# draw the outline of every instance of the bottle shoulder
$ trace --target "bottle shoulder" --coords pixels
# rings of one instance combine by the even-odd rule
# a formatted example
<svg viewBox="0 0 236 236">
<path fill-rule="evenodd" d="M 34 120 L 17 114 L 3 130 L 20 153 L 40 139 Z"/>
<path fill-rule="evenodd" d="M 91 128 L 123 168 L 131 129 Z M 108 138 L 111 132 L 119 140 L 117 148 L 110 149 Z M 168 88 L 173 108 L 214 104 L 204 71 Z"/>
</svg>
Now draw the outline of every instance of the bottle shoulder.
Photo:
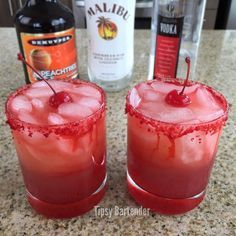
<svg viewBox="0 0 236 236">
<path fill-rule="evenodd" d="M 25 6 L 25 7 L 17 11 L 14 21 L 17 31 L 23 32 L 34 33 L 49 33 L 61 31 L 74 27 L 75 23 L 73 15 L 71 11 L 65 7 L 64 6 L 50 7 L 52 6 L 42 7 L 29 7 Z"/>
</svg>

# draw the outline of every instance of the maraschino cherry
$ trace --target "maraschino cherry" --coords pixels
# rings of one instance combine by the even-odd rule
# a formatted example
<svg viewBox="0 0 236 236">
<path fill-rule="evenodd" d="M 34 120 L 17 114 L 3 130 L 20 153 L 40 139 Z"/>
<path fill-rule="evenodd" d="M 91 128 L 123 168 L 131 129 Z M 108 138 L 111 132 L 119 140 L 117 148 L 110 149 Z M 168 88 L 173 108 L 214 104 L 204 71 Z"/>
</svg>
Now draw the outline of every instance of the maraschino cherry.
<svg viewBox="0 0 236 236">
<path fill-rule="evenodd" d="M 188 82 L 190 70 L 190 58 L 186 56 L 185 61 L 186 62 L 188 67 L 187 70 L 187 74 L 183 87 L 181 91 L 175 90 L 170 91 L 167 95 L 165 99 L 166 102 L 170 105 L 178 107 L 183 107 L 188 106 L 191 102 L 190 98 L 184 92 L 186 86 Z"/>
<path fill-rule="evenodd" d="M 67 92 L 63 91 L 61 91 L 57 93 L 46 79 L 34 68 L 26 61 L 21 53 L 18 53 L 17 56 L 18 56 L 18 60 L 22 61 L 24 63 L 29 67 L 45 82 L 50 88 L 54 94 L 49 98 L 49 103 L 51 107 L 58 108 L 58 106 L 64 103 L 72 102 L 73 101 L 71 97 Z"/>
</svg>

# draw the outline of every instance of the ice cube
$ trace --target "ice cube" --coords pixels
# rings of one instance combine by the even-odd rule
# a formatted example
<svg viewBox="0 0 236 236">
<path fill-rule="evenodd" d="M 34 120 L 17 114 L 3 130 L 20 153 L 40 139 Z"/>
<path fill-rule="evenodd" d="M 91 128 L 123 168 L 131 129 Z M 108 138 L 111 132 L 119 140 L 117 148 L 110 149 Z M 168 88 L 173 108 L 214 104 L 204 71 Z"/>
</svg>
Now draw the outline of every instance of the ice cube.
<svg viewBox="0 0 236 236">
<path fill-rule="evenodd" d="M 195 119 L 189 120 L 190 121 L 185 121 L 184 124 L 192 124 L 190 125 L 194 124 L 198 124 L 201 123 L 199 119 L 198 120 L 196 116 Z"/>
<path fill-rule="evenodd" d="M 62 118 L 59 114 L 53 113 L 49 113 L 48 118 L 48 120 L 49 124 L 56 125 L 65 124 L 66 122 L 66 120 Z"/>
<path fill-rule="evenodd" d="M 223 109 L 217 110 L 207 110 L 195 109 L 194 111 L 197 118 L 202 122 L 207 122 L 212 121 L 218 118 L 224 114 L 224 113 Z"/>
<path fill-rule="evenodd" d="M 58 80 L 50 80 L 48 81 L 52 87 L 57 91 L 55 92 L 65 91 L 70 92 L 73 87 L 73 84 L 71 83 Z"/>
<path fill-rule="evenodd" d="M 138 106 L 141 100 L 141 99 L 136 89 L 134 88 L 133 88 L 130 93 L 130 104 L 135 108 Z"/>
<path fill-rule="evenodd" d="M 41 88 L 49 86 L 43 81 L 38 81 L 34 83 L 30 86 L 33 88 Z"/>
<path fill-rule="evenodd" d="M 81 140 L 84 137 L 74 138 L 64 138 L 60 137 L 56 139 L 55 139 L 54 143 L 53 143 L 60 156 L 64 161 L 64 165 L 70 166 L 70 170 L 76 169 L 74 170 L 78 171 L 78 167 L 79 165 L 82 169 L 84 167 L 81 165 L 86 163 L 88 164 L 92 162 L 91 153 L 91 149 L 89 146 L 85 146 L 85 148 L 82 148 L 80 144 Z"/>
<path fill-rule="evenodd" d="M 159 119 L 159 115 L 163 110 L 165 108 L 163 104 L 159 103 L 159 104 L 155 102 L 141 102 L 137 109 L 144 115 L 151 118 L 155 119 Z"/>
<path fill-rule="evenodd" d="M 146 90 L 144 94 L 143 100 L 148 101 L 157 101 L 162 99 L 164 97 L 160 95 L 160 93 L 155 92 L 157 91 L 150 90 Z"/>
<path fill-rule="evenodd" d="M 142 83 L 138 85 L 137 89 L 138 93 L 141 97 L 142 99 L 144 95 L 145 97 L 146 92 L 152 90 L 153 90 L 151 86 L 145 83 Z"/>
<path fill-rule="evenodd" d="M 71 92 L 77 94 L 75 95 L 84 96 L 91 97 L 99 101 L 101 101 L 101 95 L 99 91 L 95 88 L 91 86 L 85 85 L 75 85 L 75 86 Z"/>
<path fill-rule="evenodd" d="M 210 109 L 211 110 L 215 109 L 216 110 L 222 109 L 221 108 L 218 103 L 216 99 L 214 99 L 213 95 L 206 89 L 202 87 L 198 89 L 197 88 L 196 97 L 195 97 L 197 104 L 198 102 L 199 107 L 206 107 Z"/>
<path fill-rule="evenodd" d="M 205 149 L 205 142 L 203 134 L 199 135 L 199 137 L 201 137 L 202 142 L 199 142 L 199 138 L 196 137 L 196 133 L 191 133 L 176 139 L 175 142 L 175 151 L 176 155 L 175 156 L 179 158 L 179 165 L 182 165 L 182 163 L 186 165 L 188 164 L 195 165 L 196 168 L 197 163 L 203 162 L 203 159 L 207 152 Z"/>
<path fill-rule="evenodd" d="M 184 123 L 186 122 L 191 123 L 191 121 L 196 120 L 196 117 L 192 110 L 190 108 L 182 107 L 173 107 L 166 105 L 162 112 L 160 112 L 159 117 L 160 121 L 164 122 L 173 123 Z"/>
<path fill-rule="evenodd" d="M 194 84 L 190 86 L 186 86 L 184 91 L 186 95 L 187 94 L 190 94 L 196 92 L 194 91 L 198 91 L 196 90 L 201 86 L 198 84 Z"/>
<path fill-rule="evenodd" d="M 28 89 L 25 93 L 27 97 L 28 96 L 30 98 L 39 98 L 48 97 L 52 95 L 53 95 L 53 91 L 48 87 L 43 87 L 41 88 L 32 88 Z"/>
<path fill-rule="evenodd" d="M 93 112 L 89 107 L 83 106 L 79 104 L 73 103 L 64 103 L 58 107 L 58 113 L 63 116 L 67 118 L 71 118 L 71 119 L 75 120 L 79 119 L 84 118 L 92 114 Z"/>
<path fill-rule="evenodd" d="M 42 133 L 35 131 L 29 136 L 29 133 L 27 129 L 25 129 L 23 134 L 22 137 L 26 143 L 27 142 L 30 145 L 36 145 L 40 146 L 47 145 L 48 143 L 47 139 L 45 142 L 45 137 Z"/>
<path fill-rule="evenodd" d="M 203 122 L 211 121 L 223 115 L 224 111 L 223 110 L 214 97 L 207 89 L 200 87 L 202 88 L 197 89 L 197 91 L 195 95 L 196 96 L 191 99 L 193 100 L 192 109 L 198 119 Z"/>
<path fill-rule="evenodd" d="M 39 124 L 39 123 L 34 116 L 28 113 L 26 113 L 23 111 L 21 111 L 18 116 L 20 120 L 28 123 L 35 124 Z"/>
<path fill-rule="evenodd" d="M 213 134 L 206 134 L 205 132 L 201 131 L 195 131 L 195 132 L 185 135 L 177 139 L 176 140 L 176 156 L 180 158 L 181 161 L 185 164 L 191 164 L 195 167 L 200 164 L 201 166 L 205 165 L 208 166 L 210 161 L 211 162 L 215 155 L 218 138 L 219 133 L 218 132 L 212 135 Z M 182 165 L 181 163 L 178 164 Z"/>
<path fill-rule="evenodd" d="M 96 100 L 92 98 L 86 97 L 84 97 L 80 99 L 78 103 L 78 104 L 91 109 L 94 111 L 98 110 L 101 106 L 99 102 Z"/>
<path fill-rule="evenodd" d="M 156 81 L 152 83 L 151 86 L 155 91 L 165 94 L 169 93 L 171 91 L 177 89 L 175 90 L 181 91 L 182 87 L 182 85 L 180 86 L 175 85 L 171 83 L 167 83 L 159 81 Z"/>
<path fill-rule="evenodd" d="M 59 90 L 60 91 L 64 89 L 69 89 L 73 88 L 73 84 L 71 83 L 59 80 L 47 80 L 47 81 L 55 90 Z M 31 87 L 34 88 L 49 88 L 48 84 L 46 82 L 42 81 L 37 81 L 39 82 L 33 83 Z"/>
<path fill-rule="evenodd" d="M 37 98 L 33 98 L 31 101 L 32 104 L 34 108 L 39 109 L 43 109 L 44 108 L 44 104 L 43 101 Z"/>
<path fill-rule="evenodd" d="M 27 97 L 23 95 L 19 95 L 14 98 L 13 99 L 11 103 L 12 109 L 17 112 L 21 110 L 28 111 L 26 112 L 31 112 L 32 110 L 32 106 L 30 102 Z"/>
<path fill-rule="evenodd" d="M 58 151 L 59 151 L 66 154 L 67 156 L 67 157 L 73 153 L 74 140 L 73 139 L 69 139 L 59 138 L 60 139 L 55 139 L 55 142 L 54 143 Z"/>
</svg>

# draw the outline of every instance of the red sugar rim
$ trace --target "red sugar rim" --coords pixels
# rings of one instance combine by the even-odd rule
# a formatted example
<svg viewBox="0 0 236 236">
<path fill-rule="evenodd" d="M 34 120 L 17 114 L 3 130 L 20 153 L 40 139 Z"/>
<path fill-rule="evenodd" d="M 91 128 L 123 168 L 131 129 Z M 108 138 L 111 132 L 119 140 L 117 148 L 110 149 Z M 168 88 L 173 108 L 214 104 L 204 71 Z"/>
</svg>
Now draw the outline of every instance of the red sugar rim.
<svg viewBox="0 0 236 236">
<path fill-rule="evenodd" d="M 212 88 L 208 86 L 198 82 L 192 81 L 188 81 L 186 88 L 193 85 L 198 84 L 207 89 L 218 101 L 222 106 L 224 110 L 224 114 L 221 116 L 211 121 L 198 123 L 189 124 L 189 123 L 184 124 L 174 123 L 165 122 L 153 119 L 143 114 L 130 104 L 130 96 L 132 89 L 137 88 L 141 84 L 145 84 L 150 85 L 156 82 L 156 80 L 147 81 L 139 83 L 132 88 L 128 93 L 126 97 L 126 105 L 125 112 L 139 119 L 140 123 L 144 123 L 150 125 L 154 128 L 156 132 L 161 132 L 170 138 L 174 139 L 195 131 L 202 131 L 208 133 L 214 133 L 220 129 L 224 125 L 225 125 L 228 118 L 228 114 L 229 106 L 224 96 Z M 160 82 L 167 83 L 175 84 L 173 85 L 183 86 L 184 80 L 176 78 L 169 78 L 167 79 L 156 79 Z"/>
<path fill-rule="evenodd" d="M 95 122 L 101 118 L 106 108 L 105 97 L 105 93 L 102 88 L 93 83 L 79 80 L 65 79 L 56 79 L 65 82 L 66 82 L 78 85 L 87 85 L 91 86 L 99 91 L 101 95 L 102 99 L 102 103 L 100 108 L 92 114 L 80 120 L 58 125 L 39 125 L 26 122 L 19 119 L 14 114 L 9 107 L 12 100 L 14 98 L 32 86 L 32 84 L 25 85 L 19 88 L 8 96 L 7 100 L 5 104 L 5 113 L 7 118 L 7 122 L 13 131 L 14 130 L 23 131 L 27 130 L 30 136 L 32 136 L 34 132 L 38 132 L 42 133 L 46 137 L 53 133 L 59 135 L 66 135 L 78 136 L 84 134 L 90 130 Z"/>
</svg>

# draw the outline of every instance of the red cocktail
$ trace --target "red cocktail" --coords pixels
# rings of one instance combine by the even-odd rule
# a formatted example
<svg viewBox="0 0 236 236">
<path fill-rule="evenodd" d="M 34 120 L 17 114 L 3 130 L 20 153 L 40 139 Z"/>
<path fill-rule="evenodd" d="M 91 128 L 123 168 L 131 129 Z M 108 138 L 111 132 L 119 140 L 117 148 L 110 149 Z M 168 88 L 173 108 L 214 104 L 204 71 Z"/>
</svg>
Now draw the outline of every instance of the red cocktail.
<svg viewBox="0 0 236 236">
<path fill-rule="evenodd" d="M 216 154 L 219 140 L 223 125 L 225 124 L 228 114 L 228 107 L 227 102 L 223 96 L 209 87 L 199 83 L 193 82 L 188 82 L 184 92 L 191 100 L 190 104 L 182 106 L 173 106 L 165 101 L 168 94 L 174 90 L 181 91 L 183 86 L 183 80 L 174 80 L 164 81 L 157 80 L 145 82 L 137 85 L 130 91 L 127 97 L 126 110 L 128 114 L 128 187 L 131 194 L 136 200 L 140 204 L 157 212 L 165 214 L 178 214 L 186 212 L 194 208 L 203 200 Z"/>
<path fill-rule="evenodd" d="M 79 81 L 61 81 L 51 80 L 49 82 L 57 93 L 64 90 L 72 98 L 71 102 L 62 103 L 57 107 L 50 106 L 49 99 L 53 93 L 44 81 L 25 86 L 21 88 L 9 96 L 6 105 L 6 113 L 8 122 L 11 128 L 25 183 L 28 199 L 33 208 L 38 212 L 46 216 L 59 218 L 70 217 L 82 214 L 88 211 L 101 200 L 104 195 L 106 187 L 106 169 L 105 165 L 106 149 L 105 108 L 105 100 L 104 93 L 100 88 L 93 84 Z"/>
</svg>

